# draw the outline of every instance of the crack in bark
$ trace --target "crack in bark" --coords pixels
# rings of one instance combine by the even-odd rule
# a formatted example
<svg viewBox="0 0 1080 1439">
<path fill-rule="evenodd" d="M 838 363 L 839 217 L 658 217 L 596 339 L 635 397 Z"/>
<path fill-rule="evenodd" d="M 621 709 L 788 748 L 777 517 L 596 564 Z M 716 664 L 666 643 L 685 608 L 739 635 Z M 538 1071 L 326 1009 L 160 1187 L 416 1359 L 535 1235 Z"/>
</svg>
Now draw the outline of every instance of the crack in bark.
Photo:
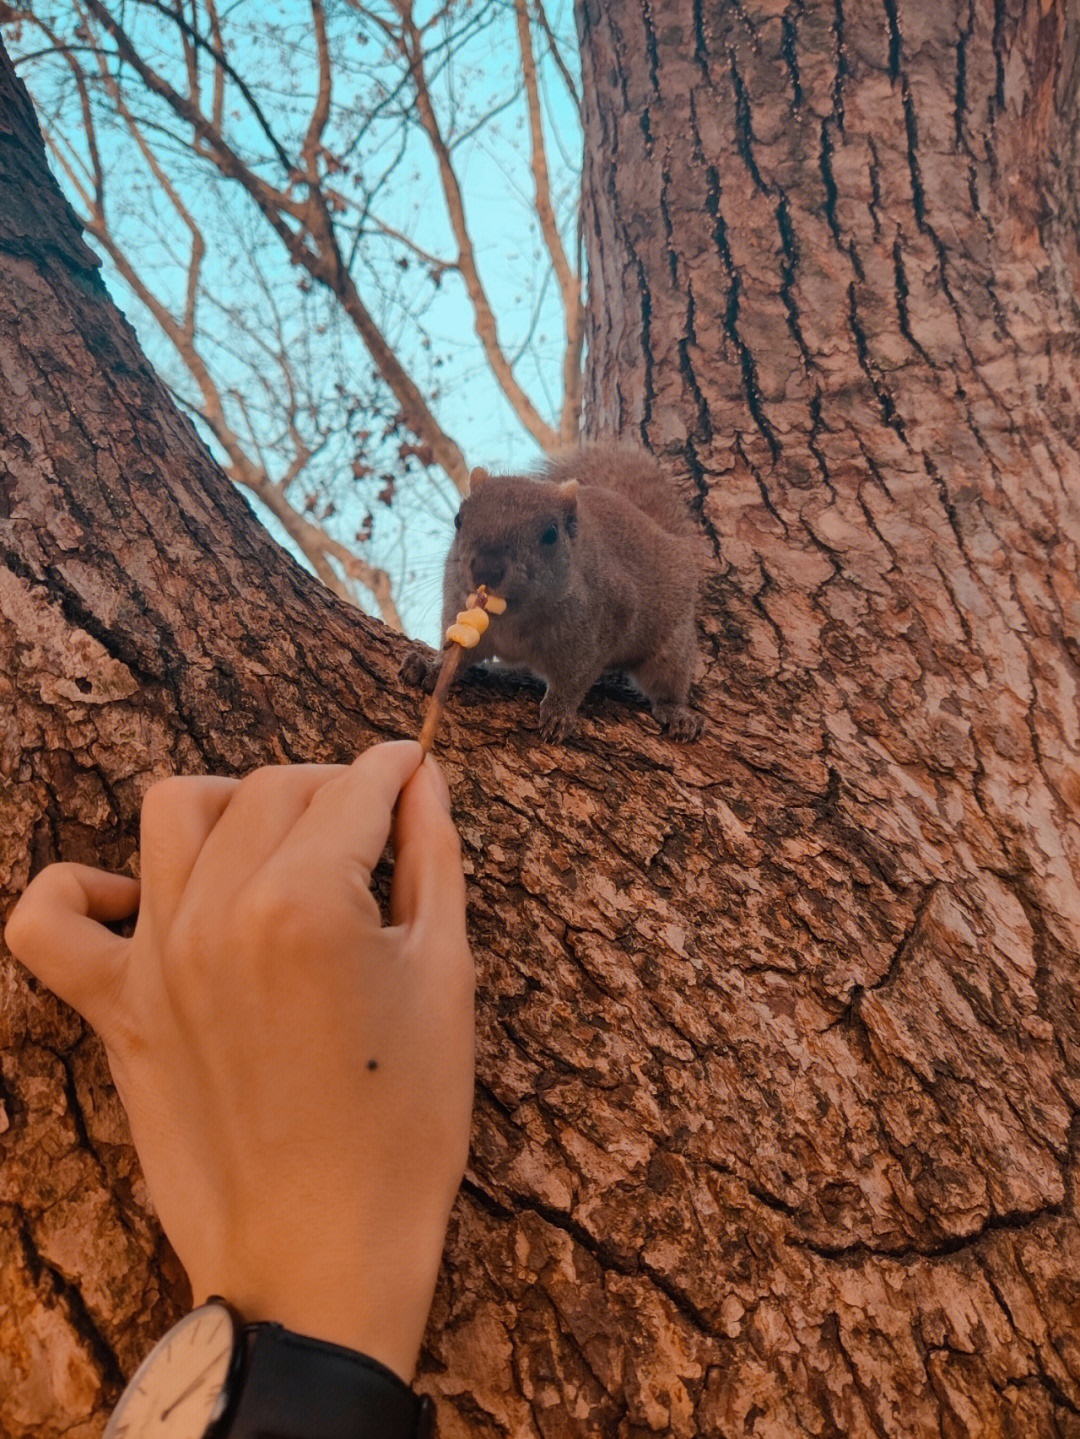
<svg viewBox="0 0 1080 1439">
<path fill-rule="evenodd" d="M 859 447 L 859 451 L 870 477 L 891 504 L 896 504 L 896 497 L 887 484 L 882 472 L 882 468 L 874 457 L 862 436 L 856 433 L 856 442 Z"/>
<path fill-rule="evenodd" d="M 709 498 L 710 490 L 704 468 L 699 459 L 695 443 L 696 435 L 691 435 L 687 440 L 684 451 L 697 494 L 693 507 L 707 536 L 718 567 L 723 564 L 722 547 L 719 532 L 707 513 L 706 502 Z M 688 288 L 688 295 L 692 305 L 692 295 Z M 701 436 L 702 441 L 707 441 L 708 437 Z"/>
<path fill-rule="evenodd" d="M 695 303 L 692 285 L 688 284 L 686 290 L 687 306 L 686 311 L 685 332 L 678 342 L 679 370 L 691 392 L 696 410 L 696 423 L 687 439 L 688 453 L 693 437 L 706 444 L 712 439 L 711 421 L 707 401 L 698 383 L 690 352 L 697 343 L 695 331 Z M 700 482 L 697 487 L 703 501 L 709 491 Z M 713 548 L 714 554 L 719 555 L 718 544 L 714 543 Z M 715 540 L 715 530 L 710 527 L 710 536 Z M 704 479 L 700 466 L 697 478 Z M 703 504 L 698 510 L 704 516 Z"/>
<path fill-rule="evenodd" d="M 682 1041 L 691 1052 L 695 1061 L 700 1063 L 716 1046 L 710 1043 L 704 1044 L 685 1030 L 676 1017 L 664 1011 L 658 998 L 649 994 L 645 985 L 639 983 L 638 1000 L 648 1006 L 646 1017 L 650 1017 L 657 1028 Z M 571 946 L 564 943 L 564 952 L 567 959 L 598 992 L 619 1008 L 625 1007 L 625 998 L 610 987 Z M 655 1041 L 648 1038 L 640 1023 L 636 1019 L 632 1021 L 632 1030 L 641 1048 L 656 1058 L 658 1046 Z M 618 1091 L 624 1080 L 616 1074 L 607 1085 L 594 1075 L 591 1085 L 598 1090 Z M 536 1058 L 505 1025 L 504 1030 L 515 1042 L 519 1050 L 533 1067 L 537 1067 Z M 564 923 L 566 934 L 591 935 L 597 931 L 578 929 Z M 707 982 L 708 976 L 703 976 L 703 987 L 710 987 Z M 660 1050 L 667 1059 L 672 1057 L 669 1052 Z M 550 1058 L 561 1057 L 547 1051 Z"/>
<path fill-rule="evenodd" d="M 1038 721 L 1040 710 L 1040 690 L 1038 678 L 1038 665 L 1029 645 L 1025 645 L 1024 649 L 1029 685 L 1029 696 L 1025 717 L 1035 767 L 1049 793 L 1057 800 L 1057 790 L 1047 771 Z M 1012 597 L 1019 611 L 1027 613 L 1019 594 L 1015 574 L 1010 579 Z"/>
<path fill-rule="evenodd" d="M 704 80 L 711 85 L 711 77 L 709 63 L 709 46 L 705 28 L 703 0 L 693 0 L 692 9 L 694 29 L 694 47 L 693 56 L 701 71 Z"/>
<path fill-rule="evenodd" d="M 901 97 L 907 143 L 907 156 L 914 214 L 918 229 L 930 235 L 939 250 L 939 262 L 941 246 L 928 222 L 925 192 L 919 158 L 918 124 L 908 76 L 905 70 L 901 76 Z"/>
<path fill-rule="evenodd" d="M 994 23 L 992 37 L 992 47 L 995 58 L 995 68 L 996 72 L 994 100 L 999 112 L 1004 112 L 1006 104 L 1005 83 L 1006 51 L 1004 36 L 1007 14 L 1006 0 L 994 0 Z"/>
<path fill-rule="evenodd" d="M 802 331 L 798 309 L 793 292 L 800 255 L 798 241 L 794 228 L 786 195 L 781 193 L 776 212 L 776 216 L 781 245 L 780 297 L 788 318 L 789 328 L 796 342 L 804 369 L 808 373 L 817 368 L 817 363 L 809 350 Z M 820 403 L 820 386 L 815 386 L 815 399 Z"/>
<path fill-rule="evenodd" d="M 1029 1338 L 1025 1332 L 1026 1326 L 1019 1323 L 1005 1295 L 995 1277 L 987 1255 L 978 1252 L 972 1257 L 1014 1334 L 1028 1349 L 1038 1372 L 1031 1377 L 1052 1396 L 1055 1402 L 1072 1414 L 1080 1414 L 1080 1406 L 1068 1397 L 1053 1378 L 1047 1374 L 1040 1352 L 1041 1347 L 1038 1342 Z"/>
<path fill-rule="evenodd" d="M 778 667 L 782 666 L 787 652 L 787 644 L 786 637 L 782 629 L 769 612 L 762 598 L 774 588 L 774 582 L 765 564 L 764 556 L 755 551 L 753 558 L 757 564 L 761 578 L 761 584 L 750 595 L 751 604 L 773 632 L 779 661 Z"/>
<path fill-rule="evenodd" d="M 712 237 L 728 280 L 728 300 L 723 319 L 725 333 L 734 348 L 739 360 L 744 392 L 751 415 L 768 446 L 774 463 L 779 459 L 781 445 L 764 411 L 763 401 L 758 385 L 756 365 L 751 352 L 741 335 L 738 327 L 741 281 L 731 250 L 721 206 L 722 194 L 718 169 L 709 165 L 707 173 L 706 209 L 714 222 Z M 769 509 L 780 518 L 769 500 Z"/>
<path fill-rule="evenodd" d="M 823 631 L 828 625 L 828 615 L 823 612 L 822 602 L 828 587 L 838 580 L 844 580 L 844 554 L 833 548 L 814 531 L 812 520 L 805 514 L 799 514 L 799 526 L 814 548 L 827 559 L 834 572 L 816 586 L 812 596 L 814 606 L 821 614 Z"/>
<path fill-rule="evenodd" d="M 753 154 L 753 141 L 752 112 L 748 93 L 738 68 L 736 51 L 733 46 L 729 53 L 729 62 L 735 101 L 735 133 L 738 152 L 743 160 L 756 188 L 763 194 L 770 194 L 770 188 L 763 179 Z"/>
<path fill-rule="evenodd" d="M 940 887 L 941 881 L 933 881 L 924 888 L 917 901 L 908 929 L 894 948 L 888 964 L 880 978 L 867 985 L 856 983 L 852 986 L 847 1003 L 838 1018 L 829 1025 L 829 1029 L 851 1024 L 856 1021 L 864 1024 L 859 1009 L 864 994 L 885 989 L 894 981 L 904 960 L 913 948 L 929 905 Z"/>
<path fill-rule="evenodd" d="M 822 480 L 831 493 L 836 494 L 833 484 L 826 455 L 818 443 L 819 434 L 832 432 L 823 420 L 822 405 L 822 395 L 819 387 L 809 398 L 809 412 L 811 420 L 811 427 L 807 442 L 808 448 L 818 466 Z"/>
<path fill-rule="evenodd" d="M 873 1397 L 862 1379 L 852 1354 L 844 1343 L 839 1315 L 835 1311 L 831 1311 L 823 1318 L 822 1329 L 822 1339 L 831 1339 L 842 1356 L 852 1380 L 853 1387 L 858 1395 L 865 1413 L 878 1439 L 891 1439 L 890 1431 L 883 1424 L 876 1412 Z"/>
<path fill-rule="evenodd" d="M 660 212 L 667 244 L 667 258 L 670 277 L 673 287 L 677 288 L 679 283 L 678 269 L 679 261 L 678 249 L 674 241 L 674 227 L 672 222 L 668 198 L 671 177 L 665 166 L 661 172 Z M 693 303 L 691 294 L 688 321 L 683 339 L 694 340 L 693 329 Z M 686 288 L 690 293 L 690 284 Z"/>
<path fill-rule="evenodd" d="M 48 597 L 50 604 L 58 603 L 61 612 L 74 628 L 81 629 L 99 643 L 109 656 L 128 670 L 140 683 L 140 688 L 156 691 L 166 677 L 166 671 L 160 666 L 153 670 L 146 668 L 136 642 L 120 631 L 114 631 L 106 626 L 47 561 L 41 571 L 27 562 L 13 546 L 4 548 L 3 563 L 9 571 L 25 582 L 32 592 Z"/>
<path fill-rule="evenodd" d="M 651 158 L 654 145 L 654 140 L 651 131 L 650 116 L 648 107 L 643 107 L 639 119 L 639 125 L 642 131 L 645 142 L 645 152 L 647 157 Z"/>
<path fill-rule="evenodd" d="M 652 417 L 652 409 L 655 398 L 654 375 L 654 360 L 651 342 L 652 299 L 644 263 L 638 257 L 635 262 L 641 305 L 641 349 L 644 365 L 644 381 L 641 416 L 637 426 L 642 446 L 649 450 L 648 428 Z"/>
<path fill-rule="evenodd" d="M 506 1202 L 499 1199 L 476 1180 L 466 1176 L 461 1187 L 474 1201 L 500 1219 L 518 1220 L 522 1213 L 531 1213 L 565 1235 L 596 1262 L 601 1270 L 611 1270 L 629 1279 L 645 1280 L 668 1299 L 679 1315 L 698 1333 L 711 1338 L 720 1337 L 706 1317 L 686 1294 L 637 1254 L 632 1258 L 626 1257 L 571 1216 L 536 1196 L 514 1189 L 505 1189 Z"/>
<path fill-rule="evenodd" d="M 950 1116 L 937 1089 L 941 1071 L 935 1065 L 933 1077 L 928 1077 L 910 1056 L 887 1049 L 887 1056 L 907 1072 L 920 1091 L 934 1107 L 943 1125 L 947 1128 Z M 862 1037 L 866 1047 L 867 1062 L 884 1071 L 879 1055 L 879 1045 L 875 1043 L 876 1037 L 861 1012 L 861 1000 L 865 991 L 860 986 L 858 998 L 853 998 L 848 1027 L 849 1031 Z M 877 1119 L 882 1151 L 888 1153 L 903 1169 L 904 1149 L 896 1144 L 893 1135 L 887 1130 L 883 1117 L 879 1114 Z M 945 1077 L 957 1078 L 949 1072 Z"/>
<path fill-rule="evenodd" d="M 825 202 L 824 211 L 828 225 L 838 249 L 846 253 L 837 215 L 838 190 L 832 168 L 832 147 L 829 118 L 822 120 L 820 135 L 819 166 L 825 191 Z"/>
<path fill-rule="evenodd" d="M 737 436 L 735 444 L 736 452 L 757 485 L 763 504 L 782 529 L 785 537 L 790 535 L 791 528 L 773 501 L 763 476 L 746 451 L 741 436 Z M 779 456 L 774 455 L 774 460 Z"/>
<path fill-rule="evenodd" d="M 27 1267 L 36 1284 L 48 1283 L 61 1302 L 69 1324 L 89 1351 L 102 1378 L 104 1388 L 111 1391 L 114 1400 L 126 1382 L 115 1353 L 95 1323 L 77 1286 L 71 1282 L 42 1255 L 27 1224 L 21 1222 L 17 1228 L 18 1238 Z"/>
<path fill-rule="evenodd" d="M 791 81 L 794 109 L 800 109 L 803 103 L 803 93 L 801 84 L 798 51 L 796 16 L 793 12 L 794 7 L 790 5 L 781 18 L 781 53 L 788 70 Z M 797 7 L 800 13 L 803 8 L 801 1 Z"/>
<path fill-rule="evenodd" d="M 910 1243 L 896 1246 L 870 1244 L 861 1240 L 843 1245 L 825 1245 L 801 1235 L 786 1235 L 785 1242 L 791 1247 L 804 1250 L 826 1261 L 869 1263 L 884 1259 L 901 1263 L 939 1259 L 972 1253 L 978 1261 L 980 1248 L 999 1234 L 1023 1234 L 1046 1222 L 1068 1218 L 1065 1203 L 1041 1206 L 1033 1211 L 1016 1210 L 988 1216 L 979 1229 L 969 1234 L 944 1238 L 933 1244 Z"/>
<path fill-rule="evenodd" d="M 898 574 L 902 572 L 902 566 L 897 549 L 891 544 L 878 527 L 874 516 L 864 496 L 864 486 L 860 484 L 856 492 L 856 501 L 867 525 L 868 532 L 877 539 L 890 558 L 890 569 L 885 572 L 886 576 L 893 573 Z"/>
<path fill-rule="evenodd" d="M 902 64 L 899 23 L 896 19 L 895 0 L 884 0 L 886 10 L 897 23 L 890 33 L 895 39 L 896 72 L 892 73 L 892 62 L 890 58 L 890 76 L 894 81 L 899 77 L 913 211 L 917 228 L 932 244 L 937 261 L 941 287 L 956 321 L 958 333 L 973 374 L 977 376 L 986 393 L 997 402 L 982 376 L 980 367 L 971 350 L 964 311 L 954 295 L 949 276 L 949 250 L 930 221 L 919 153 L 918 121 L 909 76 Z M 1016 351 L 1016 343 L 1011 334 L 1006 314 L 997 297 L 991 279 L 984 281 L 984 289 L 991 301 L 1001 338 L 1009 341 Z M 974 211 L 992 233 L 990 221 L 978 205 L 977 190 L 972 189 Z M 894 50 L 890 40 L 890 57 Z M 1015 423 L 1009 422 L 1015 433 Z M 937 367 L 928 359 L 932 369 Z"/>
<path fill-rule="evenodd" d="M 856 281 L 852 281 L 848 288 L 848 326 L 855 343 L 857 360 L 870 385 L 879 407 L 883 422 L 896 433 L 908 449 L 912 448 L 906 434 L 904 422 L 898 411 L 890 391 L 871 368 L 868 339 L 860 323 L 858 314 Z"/>
<path fill-rule="evenodd" d="M 967 23 L 960 30 L 957 46 L 956 61 L 956 77 L 954 91 L 954 138 L 956 149 L 971 157 L 972 153 L 965 134 L 965 122 L 967 111 L 967 50 L 973 36 L 975 23 L 974 0 L 970 0 L 967 15 Z M 969 169 L 970 174 L 974 169 L 973 165 Z"/>
<path fill-rule="evenodd" d="M 867 142 L 871 157 L 869 168 L 869 176 L 871 187 L 871 194 L 869 209 L 875 239 L 880 239 L 882 234 L 882 223 L 879 215 L 883 208 L 883 198 L 881 188 L 881 161 L 879 152 L 873 136 L 868 136 Z"/>
<path fill-rule="evenodd" d="M 648 58 L 648 71 L 654 94 L 659 98 L 662 92 L 659 80 L 660 63 L 651 0 L 643 0 L 640 12 L 645 33 L 646 51 Z"/>
<path fill-rule="evenodd" d="M 896 0 L 883 0 L 886 17 L 889 40 L 888 55 L 888 74 L 891 81 L 895 82 L 900 74 L 901 51 L 902 47 L 900 27 L 896 4 Z"/>
<path fill-rule="evenodd" d="M 839 198 L 839 193 L 832 167 L 833 147 L 831 132 L 831 119 L 827 116 L 821 123 L 819 151 L 819 169 L 825 191 L 824 214 L 837 249 L 849 259 L 857 280 L 862 284 L 865 279 L 865 272 L 853 240 L 845 241 L 839 222 L 837 210 Z"/>
<path fill-rule="evenodd" d="M 892 251 L 894 278 L 894 290 L 901 333 L 931 371 L 936 371 L 937 366 L 911 331 L 911 320 L 908 302 L 910 293 L 904 261 L 901 232 L 898 228 Z"/>
</svg>

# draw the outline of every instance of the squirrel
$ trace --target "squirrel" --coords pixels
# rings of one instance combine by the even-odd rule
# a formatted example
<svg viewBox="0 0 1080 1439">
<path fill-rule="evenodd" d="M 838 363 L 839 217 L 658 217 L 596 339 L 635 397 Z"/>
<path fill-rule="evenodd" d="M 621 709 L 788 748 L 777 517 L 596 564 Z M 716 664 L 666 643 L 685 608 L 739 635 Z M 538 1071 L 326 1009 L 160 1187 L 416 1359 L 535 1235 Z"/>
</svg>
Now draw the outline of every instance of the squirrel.
<svg viewBox="0 0 1080 1439">
<path fill-rule="evenodd" d="M 506 609 L 461 660 L 464 667 L 496 656 L 510 666 L 524 667 L 547 682 L 540 708 L 540 731 L 544 739 L 562 739 L 573 731 L 576 714 L 587 691 L 607 670 L 626 673 L 649 700 L 656 719 L 679 741 L 698 737 L 703 721 L 687 704 L 696 655 L 695 610 L 701 572 L 697 537 L 688 510 L 653 458 L 643 451 L 596 445 L 547 462 L 537 475 L 492 475 L 482 468 L 471 471 L 469 491 L 455 519 L 456 531 L 445 562 L 443 630 L 480 584 L 506 601 Z M 405 680 L 432 688 L 440 664 L 412 655 L 401 669 Z"/>
</svg>

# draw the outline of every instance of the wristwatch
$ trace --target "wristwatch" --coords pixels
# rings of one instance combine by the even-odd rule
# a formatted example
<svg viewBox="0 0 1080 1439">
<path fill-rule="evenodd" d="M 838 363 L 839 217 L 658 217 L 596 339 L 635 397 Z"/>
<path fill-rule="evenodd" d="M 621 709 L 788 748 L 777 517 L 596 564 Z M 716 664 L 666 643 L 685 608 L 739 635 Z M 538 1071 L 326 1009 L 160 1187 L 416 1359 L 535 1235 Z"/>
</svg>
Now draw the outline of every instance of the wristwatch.
<svg viewBox="0 0 1080 1439">
<path fill-rule="evenodd" d="M 435 1410 L 428 1396 L 418 1396 L 397 1374 L 367 1355 L 292 1332 L 275 1323 L 243 1324 L 225 1302 L 215 1297 L 185 1316 L 161 1338 L 133 1376 L 109 1422 L 102 1439 L 435 1439 Z"/>
</svg>

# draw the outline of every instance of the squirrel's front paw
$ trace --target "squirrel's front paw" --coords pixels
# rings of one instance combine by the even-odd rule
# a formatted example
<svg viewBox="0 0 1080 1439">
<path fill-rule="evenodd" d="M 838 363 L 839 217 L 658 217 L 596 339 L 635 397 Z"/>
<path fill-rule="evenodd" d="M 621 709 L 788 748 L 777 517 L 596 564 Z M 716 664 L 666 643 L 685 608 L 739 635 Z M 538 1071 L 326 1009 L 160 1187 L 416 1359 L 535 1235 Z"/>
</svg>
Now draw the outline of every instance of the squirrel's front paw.
<svg viewBox="0 0 1080 1439">
<path fill-rule="evenodd" d="M 400 677 L 404 683 L 420 687 L 426 692 L 430 694 L 434 689 L 440 666 L 438 661 L 433 662 L 414 652 L 408 655 L 402 663 L 399 670 Z"/>
<path fill-rule="evenodd" d="M 551 742 L 561 742 L 570 736 L 576 730 L 576 711 L 568 709 L 564 704 L 550 700 L 550 691 L 539 704 L 539 729 L 541 739 Z"/>
<path fill-rule="evenodd" d="M 702 717 L 686 705 L 674 704 L 653 704 L 654 715 L 673 739 L 680 742 L 689 742 L 698 738 L 702 731 L 704 722 Z"/>
</svg>

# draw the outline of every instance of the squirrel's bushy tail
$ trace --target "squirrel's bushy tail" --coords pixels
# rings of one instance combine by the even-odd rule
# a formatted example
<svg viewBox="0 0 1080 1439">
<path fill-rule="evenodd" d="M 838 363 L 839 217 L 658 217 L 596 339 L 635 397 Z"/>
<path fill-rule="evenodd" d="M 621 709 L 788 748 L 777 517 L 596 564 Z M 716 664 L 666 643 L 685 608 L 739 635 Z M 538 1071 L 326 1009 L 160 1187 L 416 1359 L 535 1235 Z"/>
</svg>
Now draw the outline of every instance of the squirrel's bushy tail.
<svg viewBox="0 0 1080 1439">
<path fill-rule="evenodd" d="M 690 536 L 694 528 L 685 504 L 654 458 L 644 450 L 613 444 L 590 446 L 546 461 L 541 472 L 543 478 L 559 483 L 575 478 L 579 483 L 613 491 L 632 503 L 666 531 L 677 536 Z"/>
</svg>

